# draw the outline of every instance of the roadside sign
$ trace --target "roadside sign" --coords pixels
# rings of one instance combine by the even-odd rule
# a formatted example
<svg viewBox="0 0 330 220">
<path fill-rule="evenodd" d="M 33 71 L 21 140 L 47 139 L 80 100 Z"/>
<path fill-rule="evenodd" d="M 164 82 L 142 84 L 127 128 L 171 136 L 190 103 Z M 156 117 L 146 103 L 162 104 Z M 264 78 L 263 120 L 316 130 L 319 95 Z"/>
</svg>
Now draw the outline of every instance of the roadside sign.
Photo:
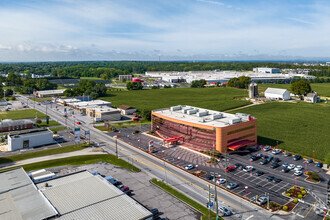
<svg viewBox="0 0 330 220">
<path fill-rule="evenodd" d="M 46 122 L 48 126 L 49 123 L 49 116 L 46 116 Z"/>
<path fill-rule="evenodd" d="M 85 135 L 89 135 L 90 133 L 89 129 L 88 131 L 85 131 Z"/>
<path fill-rule="evenodd" d="M 80 128 L 75 128 L 74 132 L 75 136 L 75 143 L 80 143 Z"/>
</svg>

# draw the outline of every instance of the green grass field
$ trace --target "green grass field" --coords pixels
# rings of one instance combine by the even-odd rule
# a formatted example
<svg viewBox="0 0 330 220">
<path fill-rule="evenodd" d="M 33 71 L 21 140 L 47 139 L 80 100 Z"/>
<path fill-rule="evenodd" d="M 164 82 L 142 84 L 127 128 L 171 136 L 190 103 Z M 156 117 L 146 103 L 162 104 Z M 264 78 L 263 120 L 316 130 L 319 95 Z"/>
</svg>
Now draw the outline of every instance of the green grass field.
<svg viewBox="0 0 330 220">
<path fill-rule="evenodd" d="M 164 89 L 148 90 L 132 91 L 112 92 L 106 97 L 100 99 L 112 102 L 113 106 L 125 105 L 129 105 L 134 107 L 141 111 L 144 109 L 150 110 L 170 107 L 177 105 L 188 105 L 210 109 L 215 110 L 222 111 L 250 104 L 249 101 L 234 99 L 237 97 L 247 97 L 247 91 L 233 88 L 196 88 L 176 89 Z"/>
<path fill-rule="evenodd" d="M 317 92 L 318 94 L 318 95 L 330 97 L 330 83 L 312 83 L 311 86 L 312 90 Z M 290 84 L 258 84 L 258 87 L 259 93 L 264 92 L 268 87 L 277 88 L 288 89 L 290 92 Z"/>
<path fill-rule="evenodd" d="M 29 164 L 21 166 L 22 167 L 23 167 L 25 171 L 37 170 L 46 168 L 62 166 L 75 165 L 82 165 L 91 164 L 99 162 L 105 162 L 118 166 L 128 169 L 135 172 L 139 172 L 141 170 L 140 169 L 125 161 L 113 155 L 97 155 L 93 154 L 95 155 L 88 155 L 76 156 L 58 159 L 56 159 Z M 13 167 L 11 168 L 1 169 L 0 171 L 16 168 L 17 167 Z"/>
<path fill-rule="evenodd" d="M 70 145 L 68 146 L 67 146 L 55 148 L 44 150 L 34 152 L 18 154 L 16 155 L 5 157 L 0 157 L 0 164 L 13 162 L 23 160 L 32 158 L 45 156 L 50 155 L 65 153 L 81 150 L 89 146 L 90 145 L 82 145 L 80 146 Z"/>
<path fill-rule="evenodd" d="M 62 125 L 56 121 L 52 120 L 49 120 L 49 124 L 46 123 L 46 121 L 41 122 L 43 123 L 38 124 L 38 127 L 46 127 L 55 126 Z"/>
<path fill-rule="evenodd" d="M 41 102 L 42 101 L 50 100 L 53 98 L 51 97 L 46 97 L 42 98 L 35 98 L 35 101 Z M 34 101 L 34 98 L 30 99 Z"/>
<path fill-rule="evenodd" d="M 329 115 L 330 109 L 330 105 L 321 103 L 314 104 L 301 102 L 295 103 L 285 103 L 273 102 L 249 107 L 235 111 L 238 112 L 248 113 L 257 118 L 258 128 L 258 142 L 275 146 L 278 139 L 279 143 L 279 147 L 286 150 L 304 155 L 309 157 L 313 157 L 313 150 L 315 150 L 315 158 L 324 161 L 326 156 L 329 151 L 330 135 L 329 136 L 330 126 L 330 119 Z"/>
<path fill-rule="evenodd" d="M 98 77 L 80 77 L 80 79 L 94 80 L 102 80 L 102 78 Z"/>
<path fill-rule="evenodd" d="M 56 132 L 60 131 L 65 130 L 68 128 L 64 126 L 58 126 L 60 127 L 55 127 L 49 128 L 52 132 Z"/>
<path fill-rule="evenodd" d="M 31 119 L 36 117 L 36 114 L 39 119 L 45 119 L 46 117 L 46 115 L 36 110 L 32 109 L 28 109 L 24 110 L 8 111 L 0 112 L 0 117 L 1 115 L 2 119 L 11 119 L 15 120 L 20 119 Z"/>
</svg>

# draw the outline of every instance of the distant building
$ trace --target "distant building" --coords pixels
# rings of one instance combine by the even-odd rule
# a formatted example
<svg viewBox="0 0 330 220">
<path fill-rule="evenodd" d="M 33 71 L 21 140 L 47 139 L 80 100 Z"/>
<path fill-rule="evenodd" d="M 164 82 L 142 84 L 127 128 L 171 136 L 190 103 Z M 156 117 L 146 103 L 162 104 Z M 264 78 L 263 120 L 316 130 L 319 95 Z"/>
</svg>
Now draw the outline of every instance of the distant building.
<svg viewBox="0 0 330 220">
<path fill-rule="evenodd" d="M 117 109 L 121 111 L 121 114 L 126 115 L 130 115 L 136 112 L 136 108 L 130 106 L 124 105 L 120 105 Z"/>
<path fill-rule="evenodd" d="M 7 132 L 21 130 L 25 129 L 29 129 L 33 128 L 33 124 L 34 124 L 32 120 L 25 119 L 19 120 L 5 119 L 0 122 L 0 132 Z"/>
<path fill-rule="evenodd" d="M 40 98 L 44 97 L 59 96 L 63 95 L 63 94 L 66 89 L 60 89 L 58 90 L 48 90 L 36 91 L 35 90 L 34 95 Z"/>
<path fill-rule="evenodd" d="M 45 130 L 37 130 L 19 134 L 9 134 L 8 137 L 8 146 L 7 150 L 10 151 L 18 150 L 23 149 L 27 149 L 31 148 L 50 144 L 54 143 L 53 134 L 53 132 L 47 129 L 43 129 Z"/>
<path fill-rule="evenodd" d="M 329 66 L 330 66 L 330 62 L 326 62 L 326 65 Z"/>
<path fill-rule="evenodd" d="M 253 82 L 249 85 L 249 90 L 248 88 L 249 94 L 249 98 L 257 98 L 259 96 L 258 91 L 258 87 L 257 83 Z"/>
<path fill-rule="evenodd" d="M 279 68 L 271 68 L 259 67 L 257 68 L 253 68 L 253 72 L 258 73 L 267 73 L 265 74 L 269 73 L 270 74 L 281 73 L 281 72 Z"/>
<path fill-rule="evenodd" d="M 125 79 L 127 81 L 131 81 L 132 79 L 132 75 L 119 75 L 119 80 L 122 81 Z"/>
<path fill-rule="evenodd" d="M 308 93 L 305 97 L 304 95 L 304 100 L 305 102 L 316 103 L 320 101 L 320 97 L 318 97 L 316 92 L 310 92 L 312 93 Z"/>
<path fill-rule="evenodd" d="M 97 120 L 108 121 L 117 121 L 121 119 L 121 115 L 119 110 L 117 109 L 106 106 L 98 106 L 96 107 L 90 107 L 86 108 L 86 115 L 90 116 L 91 117 L 99 119 Z"/>
<path fill-rule="evenodd" d="M 284 100 L 288 100 L 290 99 L 290 95 L 289 91 L 285 89 L 273 88 L 267 88 L 265 92 L 264 93 L 265 97 L 269 99 Z"/>
</svg>

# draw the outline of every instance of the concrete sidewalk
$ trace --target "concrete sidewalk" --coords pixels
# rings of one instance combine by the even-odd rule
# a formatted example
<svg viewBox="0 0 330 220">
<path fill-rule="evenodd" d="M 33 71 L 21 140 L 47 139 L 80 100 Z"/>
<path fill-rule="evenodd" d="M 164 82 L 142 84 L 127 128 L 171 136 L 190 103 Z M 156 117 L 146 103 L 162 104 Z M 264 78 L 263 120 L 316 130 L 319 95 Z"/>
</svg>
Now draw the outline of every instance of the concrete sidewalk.
<svg viewBox="0 0 330 220">
<path fill-rule="evenodd" d="M 39 157 L 23 160 L 12 162 L 8 163 L 0 164 L 0 168 L 8 168 L 33 163 L 45 161 L 56 159 L 64 158 L 68 157 L 84 155 L 97 154 L 108 154 L 105 152 L 93 152 L 92 149 L 94 148 L 86 148 L 82 150 L 65 153 L 60 154 L 56 154 L 47 156 Z"/>
</svg>

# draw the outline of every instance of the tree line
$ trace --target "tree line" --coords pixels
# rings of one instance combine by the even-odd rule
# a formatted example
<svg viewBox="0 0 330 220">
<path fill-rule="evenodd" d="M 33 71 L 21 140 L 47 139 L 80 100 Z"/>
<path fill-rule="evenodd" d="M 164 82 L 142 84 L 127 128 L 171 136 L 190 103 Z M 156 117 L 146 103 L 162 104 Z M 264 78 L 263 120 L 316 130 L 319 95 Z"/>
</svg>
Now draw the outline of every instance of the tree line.
<svg viewBox="0 0 330 220">
<path fill-rule="evenodd" d="M 89 95 L 93 100 L 106 95 L 107 91 L 105 84 L 101 83 L 95 83 L 95 81 L 91 80 L 80 80 L 78 86 L 79 87 L 70 88 L 65 90 L 64 92 L 64 96 L 68 97 L 79 96 L 85 95 L 85 96 Z"/>
</svg>

